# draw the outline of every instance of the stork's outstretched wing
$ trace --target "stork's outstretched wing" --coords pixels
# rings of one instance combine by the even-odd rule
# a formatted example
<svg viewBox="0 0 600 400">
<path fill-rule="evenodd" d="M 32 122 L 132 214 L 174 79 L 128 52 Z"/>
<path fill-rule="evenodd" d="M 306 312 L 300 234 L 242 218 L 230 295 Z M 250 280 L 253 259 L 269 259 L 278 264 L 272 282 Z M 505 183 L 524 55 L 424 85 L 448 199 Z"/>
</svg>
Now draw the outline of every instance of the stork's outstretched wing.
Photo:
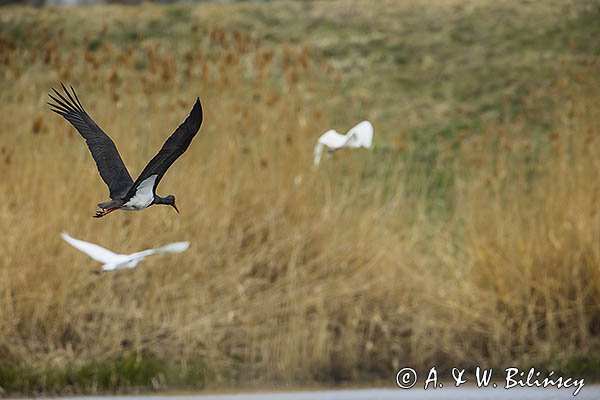
<svg viewBox="0 0 600 400">
<path fill-rule="evenodd" d="M 153 175 L 157 175 L 154 184 L 154 189 L 156 187 L 170 166 L 186 151 L 195 135 L 199 131 L 203 118 L 202 106 L 198 97 L 189 115 L 166 141 L 158 153 L 151 159 L 123 199 L 126 201 L 135 195 L 137 187 L 145 180 Z"/>
<path fill-rule="evenodd" d="M 66 87 L 61 83 L 65 96 L 53 88 L 52 89 L 58 98 L 49 93 L 49 97 L 56 103 L 47 103 L 52 107 L 52 111 L 62 116 L 73 125 L 85 140 L 96 163 L 100 175 L 109 188 L 110 194 L 110 198 L 114 199 L 123 197 L 134 183 L 120 156 L 114 143 L 108 136 L 93 120 L 87 113 L 82 106 L 72 86 L 71 88 L 72 94 L 68 91 Z"/>
</svg>

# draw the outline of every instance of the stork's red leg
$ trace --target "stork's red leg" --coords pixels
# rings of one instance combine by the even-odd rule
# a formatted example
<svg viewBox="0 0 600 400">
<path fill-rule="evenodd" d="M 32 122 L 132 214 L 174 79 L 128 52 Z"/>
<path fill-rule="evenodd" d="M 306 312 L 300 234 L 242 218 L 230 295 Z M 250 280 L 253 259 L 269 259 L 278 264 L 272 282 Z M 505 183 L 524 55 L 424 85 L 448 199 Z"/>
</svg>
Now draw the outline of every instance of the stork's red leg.
<svg viewBox="0 0 600 400">
<path fill-rule="evenodd" d="M 97 210 L 95 215 L 92 217 L 96 218 L 100 218 L 103 217 L 116 210 L 120 209 L 120 207 L 116 207 L 116 208 L 105 209 Z"/>
</svg>

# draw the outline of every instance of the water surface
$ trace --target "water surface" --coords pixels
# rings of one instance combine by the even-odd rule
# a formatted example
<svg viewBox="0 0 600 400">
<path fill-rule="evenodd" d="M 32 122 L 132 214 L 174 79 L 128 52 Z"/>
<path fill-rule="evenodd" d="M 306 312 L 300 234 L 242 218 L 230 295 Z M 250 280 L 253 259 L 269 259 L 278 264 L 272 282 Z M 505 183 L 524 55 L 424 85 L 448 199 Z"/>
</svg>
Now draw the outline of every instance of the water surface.
<svg viewBox="0 0 600 400">
<path fill-rule="evenodd" d="M 523 400 L 564 400 L 568 399 L 581 400 L 600 400 L 600 385 L 585 385 L 577 396 L 573 396 L 573 389 L 539 388 L 517 388 L 505 389 L 501 387 L 495 388 L 484 388 L 468 387 L 432 389 L 424 390 L 420 388 L 414 388 L 409 390 L 395 389 L 367 389 L 325 390 L 282 392 L 257 392 L 230 394 L 209 394 L 164 396 L 166 395 L 129 396 L 73 397 L 69 399 L 86 400 L 405 400 L 512 400 L 516 399 Z"/>
</svg>

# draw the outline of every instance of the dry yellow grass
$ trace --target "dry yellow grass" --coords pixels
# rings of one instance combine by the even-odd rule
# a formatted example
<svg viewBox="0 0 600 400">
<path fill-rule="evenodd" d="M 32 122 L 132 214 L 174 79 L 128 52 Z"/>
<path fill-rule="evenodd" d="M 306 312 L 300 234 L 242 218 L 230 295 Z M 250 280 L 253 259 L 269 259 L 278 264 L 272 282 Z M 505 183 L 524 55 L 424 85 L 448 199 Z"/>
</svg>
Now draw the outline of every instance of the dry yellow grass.
<svg viewBox="0 0 600 400">
<path fill-rule="evenodd" d="M 552 136 L 538 142 L 518 118 L 488 125 L 479 136 L 466 135 L 458 149 L 446 149 L 454 179 L 445 212 L 431 212 L 431 200 L 404 187 L 405 164 L 394 153 L 340 153 L 317 169 L 310 164 L 315 137 L 347 110 L 337 95 L 340 85 L 334 68 L 306 44 L 272 43 L 259 40 L 242 30 L 191 27 L 199 39 L 177 53 L 164 40 L 148 38 L 135 45 L 121 47 L 102 42 L 95 50 L 61 45 L 68 37 L 52 37 L 36 49 L 3 44 L 0 67 L 3 96 L 0 133 L 0 194 L 0 361 L 35 368 L 58 367 L 94 360 L 111 360 L 125 353 L 148 354 L 170 361 L 205 360 L 215 382 L 232 379 L 289 382 L 331 379 L 390 378 L 399 367 L 508 366 L 502 363 L 534 364 L 562 368 L 576 355 L 598 356 L 600 321 L 600 217 L 598 213 L 600 97 L 587 83 L 598 70 L 594 63 L 583 69 L 566 69 L 540 92 L 527 93 L 523 103 L 541 98 L 551 103 Z M 74 84 L 87 111 L 113 139 L 134 176 L 188 112 L 196 95 L 202 98 L 206 121 L 188 151 L 172 168 L 158 189 L 161 194 L 175 193 L 181 216 L 166 207 L 153 207 L 141 213 L 118 212 L 99 220 L 91 219 L 96 204 L 108 195 L 82 139 L 66 121 L 47 111 L 46 92 L 60 80 Z M 57 233 L 64 231 L 122 253 L 188 238 L 193 243 L 186 254 L 150 258 L 138 269 L 99 276 L 89 273 L 94 263 L 61 241 Z"/>
</svg>

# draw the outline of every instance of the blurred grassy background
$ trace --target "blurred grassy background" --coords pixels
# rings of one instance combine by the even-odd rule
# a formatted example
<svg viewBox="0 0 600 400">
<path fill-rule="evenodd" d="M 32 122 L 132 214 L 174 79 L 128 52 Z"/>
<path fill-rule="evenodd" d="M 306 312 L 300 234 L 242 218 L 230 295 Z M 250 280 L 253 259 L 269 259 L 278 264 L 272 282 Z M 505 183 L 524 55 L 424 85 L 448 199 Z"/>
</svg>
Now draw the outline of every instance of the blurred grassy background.
<svg viewBox="0 0 600 400">
<path fill-rule="evenodd" d="M 600 372 L 600 219 L 597 202 L 600 191 L 598 127 L 600 123 L 600 1 L 495 2 L 490 0 L 421 2 L 341 0 L 258 4 L 104 6 L 38 9 L 6 6 L 0 11 L 1 168 L 0 239 L 0 393 L 62 393 L 258 384 L 265 385 L 392 380 L 399 368 L 537 366 L 594 378 Z M 175 193 L 181 216 L 166 207 L 154 207 L 142 213 L 115 213 L 101 220 L 91 219 L 96 204 L 108 196 L 82 139 L 67 122 L 48 111 L 46 94 L 61 81 L 74 85 L 90 116 L 113 138 L 134 177 L 201 96 L 205 112 L 205 123 L 187 153 L 174 165 L 158 190 L 161 195 Z M 191 240 L 191 250 L 178 256 L 157 256 L 135 270 L 97 276 L 89 272 L 96 264 L 61 241 L 57 234 L 62 231 L 124 253 L 179 240 Z M 332 127 L 343 132 L 364 118 L 374 122 L 375 150 L 337 153 L 313 169 L 312 148 L 319 134 Z"/>
</svg>

